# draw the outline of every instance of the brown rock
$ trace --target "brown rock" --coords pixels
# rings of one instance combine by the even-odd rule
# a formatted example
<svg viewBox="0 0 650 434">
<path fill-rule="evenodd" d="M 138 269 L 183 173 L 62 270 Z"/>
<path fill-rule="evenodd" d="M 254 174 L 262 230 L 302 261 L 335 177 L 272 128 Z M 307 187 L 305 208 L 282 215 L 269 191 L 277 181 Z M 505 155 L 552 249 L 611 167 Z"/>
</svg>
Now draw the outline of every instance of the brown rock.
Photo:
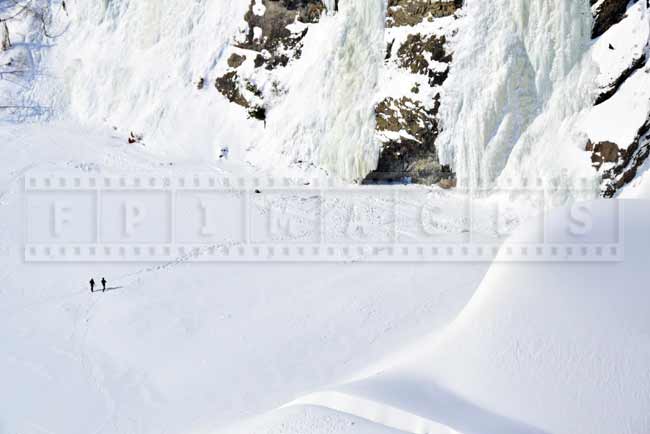
<svg viewBox="0 0 650 434">
<path fill-rule="evenodd" d="M 232 71 L 216 79 L 215 86 L 220 93 L 226 97 L 229 101 L 237 104 L 248 109 L 251 105 L 242 94 L 240 88 L 240 79 L 236 71 Z"/>
<path fill-rule="evenodd" d="M 619 146 L 615 143 L 608 141 L 604 141 L 591 145 L 592 150 L 592 154 L 591 158 L 593 166 L 597 169 L 601 167 L 603 163 L 610 163 L 617 162 L 625 152 L 619 149 Z M 588 142 L 587 147 L 589 149 L 591 142 Z"/>
<path fill-rule="evenodd" d="M 434 61 L 445 63 L 450 63 L 453 57 L 445 52 L 446 37 L 434 35 L 425 36 L 419 33 L 409 35 L 406 40 L 397 51 L 397 64 L 415 74 L 425 75 L 429 77 L 429 83 L 432 87 L 443 83 L 446 79 L 448 75 L 448 68 L 442 71 L 432 69 L 430 65 Z"/>
<path fill-rule="evenodd" d="M 650 116 L 640 128 L 635 138 L 625 151 L 619 154 L 619 159 L 613 167 L 603 172 L 602 178 L 603 182 L 601 186 L 602 193 L 604 197 L 613 197 L 618 190 L 635 178 L 638 170 L 647 160 L 650 153 Z"/>
<path fill-rule="evenodd" d="M 261 52 L 266 50 L 271 55 L 262 62 L 255 60 L 256 67 L 266 63 L 266 69 L 272 69 L 278 66 L 286 66 L 290 60 L 301 56 L 302 42 L 308 30 L 296 33 L 292 33 L 287 27 L 297 20 L 304 23 L 317 23 L 325 8 L 321 0 L 262 0 L 266 9 L 263 16 L 256 15 L 252 10 L 256 0 L 251 0 L 250 7 L 244 18 L 248 24 L 248 32 L 244 42 L 237 44 L 241 48 Z M 259 40 L 254 37 L 254 27 L 262 29 L 262 36 Z"/>
<path fill-rule="evenodd" d="M 246 59 L 246 55 L 240 55 L 236 53 L 234 53 L 228 58 L 227 62 L 228 66 L 232 68 L 237 68 L 243 64 Z"/>
<path fill-rule="evenodd" d="M 455 178 L 447 178 L 439 181 L 438 184 L 441 188 L 446 189 L 456 188 L 457 182 Z"/>
<path fill-rule="evenodd" d="M 367 184 L 401 182 L 408 180 L 413 183 L 434 184 L 444 178 L 453 178 L 451 171 L 439 164 L 434 144 L 438 133 L 436 116 L 438 106 L 437 101 L 433 109 L 428 109 L 419 102 L 403 96 L 401 99 L 387 98 L 380 102 L 376 108 L 376 125 L 377 131 L 404 132 L 404 137 L 384 143 L 379 157 L 377 169 L 370 173 L 363 182 Z"/>
<path fill-rule="evenodd" d="M 452 15 L 463 5 L 462 0 L 389 0 L 388 4 L 387 19 L 387 27 L 408 26 L 413 26 L 418 24 L 426 19 L 437 18 Z"/>
</svg>

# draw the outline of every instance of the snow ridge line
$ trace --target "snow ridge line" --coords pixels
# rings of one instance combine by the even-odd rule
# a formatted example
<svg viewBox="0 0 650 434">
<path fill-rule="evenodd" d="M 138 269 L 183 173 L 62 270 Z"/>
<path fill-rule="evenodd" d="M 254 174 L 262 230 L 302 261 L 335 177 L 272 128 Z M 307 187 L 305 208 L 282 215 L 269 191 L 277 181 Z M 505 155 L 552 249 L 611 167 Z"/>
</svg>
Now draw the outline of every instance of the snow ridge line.
<svg viewBox="0 0 650 434">
<path fill-rule="evenodd" d="M 394 429 L 415 434 L 461 434 L 447 426 L 437 422 L 400 409 L 383 403 L 335 391 L 324 391 L 311 394 L 284 405 L 279 408 L 302 405 L 314 405 L 349 414 Z"/>
</svg>

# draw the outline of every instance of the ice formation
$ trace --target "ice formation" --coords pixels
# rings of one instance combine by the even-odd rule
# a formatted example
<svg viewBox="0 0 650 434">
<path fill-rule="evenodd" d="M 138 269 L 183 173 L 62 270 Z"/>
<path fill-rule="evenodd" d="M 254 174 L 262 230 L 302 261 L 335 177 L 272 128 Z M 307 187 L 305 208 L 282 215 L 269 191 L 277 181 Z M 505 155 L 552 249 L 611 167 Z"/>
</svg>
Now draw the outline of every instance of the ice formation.
<svg viewBox="0 0 650 434">
<path fill-rule="evenodd" d="M 443 131 L 438 140 L 438 145 L 441 161 L 454 167 L 461 183 L 471 186 L 489 185 L 501 174 L 516 148 L 531 140 L 540 143 L 541 136 L 531 138 L 529 129 L 543 113 L 547 121 L 557 121 L 545 125 L 546 129 L 555 127 L 573 111 L 577 111 L 591 103 L 591 96 L 579 82 L 573 82 L 570 87 L 563 85 L 570 74 L 581 75 L 583 69 L 589 68 L 581 62 L 589 45 L 592 20 L 588 1 L 556 0 L 498 0 L 489 7 L 479 0 L 467 0 L 465 12 L 466 16 L 459 32 L 455 58 L 442 100 L 441 114 Z M 562 104 L 552 104 L 553 95 L 565 92 L 562 96 Z"/>
<path fill-rule="evenodd" d="M 380 147 L 375 139 L 374 107 L 376 102 L 378 76 L 384 53 L 383 38 L 386 2 L 373 0 L 361 0 L 352 2 L 342 2 L 339 11 L 335 16 L 322 18 L 321 25 L 312 27 L 307 39 L 302 58 L 287 80 L 289 92 L 286 99 L 270 112 L 269 125 L 274 131 L 266 136 L 271 140 L 270 152 L 274 154 L 288 154 L 294 158 L 314 161 L 317 165 L 346 180 L 358 180 L 375 168 Z"/>
<path fill-rule="evenodd" d="M 120 133 L 128 135 L 130 131 L 142 134 L 148 150 L 161 154 L 199 159 L 213 158 L 218 149 L 234 141 L 245 120 L 236 127 L 233 116 L 212 92 L 197 93 L 195 83 L 200 78 L 211 79 L 211 72 L 222 59 L 225 48 L 229 45 L 248 7 L 247 2 L 180 2 L 173 0 L 146 2 L 117 0 L 97 2 L 68 2 L 66 15 L 56 8 L 59 27 L 67 29 L 48 52 L 45 68 L 49 71 L 34 90 L 44 105 L 52 108 L 55 115 L 77 119 L 86 124 L 104 127 L 116 127 Z"/>
</svg>

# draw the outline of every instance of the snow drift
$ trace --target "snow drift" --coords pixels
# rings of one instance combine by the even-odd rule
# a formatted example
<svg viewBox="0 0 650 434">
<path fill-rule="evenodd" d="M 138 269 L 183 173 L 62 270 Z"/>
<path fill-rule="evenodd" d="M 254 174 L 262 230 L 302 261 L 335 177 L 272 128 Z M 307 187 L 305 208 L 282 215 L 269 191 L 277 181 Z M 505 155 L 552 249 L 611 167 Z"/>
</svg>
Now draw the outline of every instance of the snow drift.
<svg viewBox="0 0 650 434">
<path fill-rule="evenodd" d="M 647 282 L 650 277 L 646 264 L 649 254 L 650 238 L 644 229 L 650 206 L 648 201 L 600 201 L 588 205 L 594 229 L 580 238 L 581 243 L 594 243 L 624 235 L 624 261 L 601 264 L 589 263 L 565 263 L 493 264 L 470 302 L 450 326 L 441 333 L 423 340 L 410 351 L 401 354 L 375 368 L 371 376 L 334 388 L 334 392 L 319 393 L 300 399 L 295 403 L 319 404 L 366 417 L 374 421 L 388 421 L 389 426 L 412 432 L 440 432 L 439 424 L 466 434 L 506 433 L 511 434 L 594 434 L 617 433 L 636 434 L 650 431 L 650 396 L 644 392 L 650 389 L 650 324 Z M 559 243 L 576 243 L 576 238 L 567 232 L 565 208 L 552 213 L 547 228 L 548 236 Z M 539 237 L 536 225 L 527 225 L 519 230 L 509 241 L 523 243 Z M 433 431 L 418 429 L 424 420 Z M 415 415 L 390 420 L 390 415 Z M 618 214 L 623 232 L 618 233 Z"/>
</svg>

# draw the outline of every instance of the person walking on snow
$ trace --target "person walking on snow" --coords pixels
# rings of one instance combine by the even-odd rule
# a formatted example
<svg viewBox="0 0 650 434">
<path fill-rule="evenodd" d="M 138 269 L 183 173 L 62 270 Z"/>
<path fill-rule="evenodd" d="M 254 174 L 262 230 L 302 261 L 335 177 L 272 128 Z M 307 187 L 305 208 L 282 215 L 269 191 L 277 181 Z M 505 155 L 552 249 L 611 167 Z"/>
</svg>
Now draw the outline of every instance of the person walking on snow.
<svg viewBox="0 0 650 434">
<path fill-rule="evenodd" d="M 91 291 L 91 293 L 94 292 L 94 288 L 95 282 L 93 278 L 91 278 L 89 282 Z"/>
<path fill-rule="evenodd" d="M 102 278 L 101 282 L 102 284 L 102 292 L 105 292 L 106 288 L 106 283 L 107 283 L 105 279 L 106 278 Z"/>
</svg>

